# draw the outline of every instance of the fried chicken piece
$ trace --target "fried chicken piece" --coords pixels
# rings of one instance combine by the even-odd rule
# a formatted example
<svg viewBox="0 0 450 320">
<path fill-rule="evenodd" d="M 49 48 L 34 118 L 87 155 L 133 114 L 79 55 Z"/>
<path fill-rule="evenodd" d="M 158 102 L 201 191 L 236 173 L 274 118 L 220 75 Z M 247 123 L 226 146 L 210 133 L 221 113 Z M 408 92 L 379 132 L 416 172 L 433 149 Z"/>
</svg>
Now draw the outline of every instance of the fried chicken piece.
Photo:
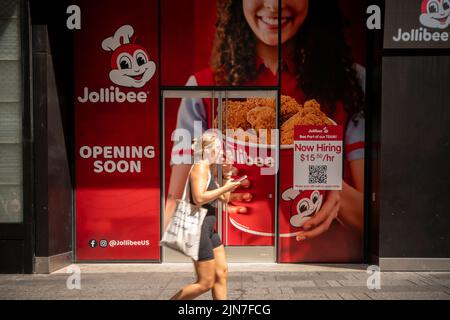
<svg viewBox="0 0 450 320">
<path fill-rule="evenodd" d="M 315 100 L 311 100 L 306 102 L 303 108 L 296 114 L 284 123 L 281 128 L 281 145 L 290 145 L 294 143 L 294 130 L 295 126 L 302 125 L 333 125 L 332 121 L 320 110 L 320 105 Z"/>
<path fill-rule="evenodd" d="M 303 106 L 304 109 L 314 109 L 321 110 L 321 105 L 316 101 L 318 100 L 313 99 L 305 102 Z"/>
<path fill-rule="evenodd" d="M 271 129 L 276 129 L 276 113 L 274 109 L 269 107 L 256 107 L 249 112 L 247 116 L 247 121 L 251 124 L 253 129 L 256 130 L 257 134 L 259 138 L 259 144 L 270 144 L 271 138 Z"/>
<path fill-rule="evenodd" d="M 301 108 L 301 106 L 294 98 L 287 96 L 282 96 L 281 99 L 281 123 L 283 124 L 293 116 L 299 112 Z"/>
<path fill-rule="evenodd" d="M 269 107 L 256 107 L 248 112 L 247 117 L 247 121 L 251 124 L 252 128 L 258 131 L 261 129 L 274 129 L 276 126 L 275 120 L 276 120 L 276 113 L 274 109 Z"/>
<path fill-rule="evenodd" d="M 232 131 L 231 136 L 238 141 L 267 144 L 271 143 L 271 130 L 276 128 L 276 98 L 252 98 L 245 101 L 228 101 L 228 107 L 223 109 L 223 129 L 227 124 L 227 129 Z M 287 96 L 281 96 L 281 113 L 280 118 L 282 124 L 281 131 L 281 145 L 288 145 L 293 144 L 295 126 L 300 125 L 314 125 L 333 124 L 322 110 L 320 104 L 315 100 L 308 100 L 302 107 L 294 98 Z M 216 128 L 218 124 L 217 116 L 214 122 Z"/>
<path fill-rule="evenodd" d="M 281 99 L 281 104 L 280 113 L 281 123 L 283 123 L 294 115 L 301 109 L 301 105 L 293 98 L 282 94 Z M 247 100 L 248 102 L 256 107 L 268 107 L 276 109 L 276 98 L 253 98 Z"/>
<path fill-rule="evenodd" d="M 244 130 L 251 129 L 251 124 L 247 120 L 247 115 L 249 111 L 255 107 L 254 105 L 249 103 L 246 101 L 228 101 L 227 108 L 223 108 L 222 113 L 222 120 L 223 130 L 227 126 L 228 129 L 236 129 L 241 128 Z M 218 117 L 215 118 L 214 124 L 217 129 L 218 126 Z"/>
<path fill-rule="evenodd" d="M 238 141 L 242 142 L 251 143 L 257 143 L 258 139 L 257 135 L 255 131 L 251 129 L 244 131 L 243 129 L 239 128 L 237 129 L 233 129 L 230 133 L 230 130 L 227 131 L 227 136 L 229 141 L 231 139 L 236 142 Z"/>
<path fill-rule="evenodd" d="M 276 99 L 274 98 L 250 98 L 246 101 L 250 104 L 254 106 L 254 108 L 259 107 L 269 107 L 275 109 L 276 103 Z"/>
</svg>

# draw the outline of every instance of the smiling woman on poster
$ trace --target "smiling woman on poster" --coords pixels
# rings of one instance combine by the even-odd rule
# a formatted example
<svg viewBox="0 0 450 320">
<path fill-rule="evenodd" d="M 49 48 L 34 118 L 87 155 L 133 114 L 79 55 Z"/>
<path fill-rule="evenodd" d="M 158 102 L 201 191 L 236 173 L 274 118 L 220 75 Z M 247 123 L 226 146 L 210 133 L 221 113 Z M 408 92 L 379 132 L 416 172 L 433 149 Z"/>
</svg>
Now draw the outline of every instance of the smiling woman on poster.
<svg viewBox="0 0 450 320">
<path fill-rule="evenodd" d="M 298 261 L 359 261 L 362 256 L 364 167 L 364 93 L 364 69 L 353 62 L 350 49 L 345 40 L 343 18 L 337 1 L 327 1 L 326 5 L 317 1 L 301 0 L 283 0 L 280 9 L 277 0 L 219 0 L 215 39 L 211 60 L 211 67 L 196 73 L 188 79 L 187 86 L 269 86 L 278 84 L 278 15 L 281 10 L 282 58 L 281 75 L 282 83 L 281 94 L 294 98 L 300 105 L 310 99 L 318 99 L 326 115 L 345 129 L 345 153 L 343 190 L 328 192 L 321 209 L 304 227 L 304 231 L 297 235 L 298 245 L 292 248 L 292 259 Z M 183 99 L 178 116 L 177 127 L 189 130 L 193 134 L 194 121 L 201 121 L 205 130 L 208 123 L 206 99 Z M 252 200 L 250 183 L 247 179 L 242 185 L 248 192 L 231 194 L 231 204 L 228 209 L 230 214 L 243 214 L 248 211 L 244 203 Z M 172 170 L 167 207 L 170 211 L 171 203 L 182 191 L 178 178 L 187 176 L 188 167 L 184 165 L 174 165 Z"/>
</svg>

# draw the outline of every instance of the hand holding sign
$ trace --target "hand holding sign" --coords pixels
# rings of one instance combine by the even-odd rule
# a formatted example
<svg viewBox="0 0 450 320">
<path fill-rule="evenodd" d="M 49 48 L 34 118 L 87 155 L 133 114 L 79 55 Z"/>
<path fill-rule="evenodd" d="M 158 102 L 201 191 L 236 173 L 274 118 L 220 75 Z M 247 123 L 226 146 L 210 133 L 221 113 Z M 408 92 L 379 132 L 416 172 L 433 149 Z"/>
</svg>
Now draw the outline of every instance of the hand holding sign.
<svg viewBox="0 0 450 320">
<path fill-rule="evenodd" d="M 329 191 L 326 196 L 325 202 L 320 210 L 316 215 L 306 222 L 303 228 L 306 231 L 299 232 L 296 237 L 297 241 L 302 241 L 307 239 L 316 237 L 326 232 L 329 228 L 334 219 L 338 218 L 337 217 L 340 206 L 340 191 Z"/>
</svg>

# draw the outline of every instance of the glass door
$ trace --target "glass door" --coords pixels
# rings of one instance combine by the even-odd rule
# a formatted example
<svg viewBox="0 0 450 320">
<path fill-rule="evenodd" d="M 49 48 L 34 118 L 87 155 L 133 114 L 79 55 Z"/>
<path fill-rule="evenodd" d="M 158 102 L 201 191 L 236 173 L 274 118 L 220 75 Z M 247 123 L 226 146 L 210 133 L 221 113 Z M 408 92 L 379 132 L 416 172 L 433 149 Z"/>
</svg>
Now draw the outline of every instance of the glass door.
<svg viewBox="0 0 450 320">
<path fill-rule="evenodd" d="M 277 191 L 276 187 L 278 170 L 277 151 L 277 91 L 207 91 L 187 90 L 185 91 L 163 91 L 163 140 L 164 182 L 164 207 L 162 221 L 173 212 L 176 202 L 181 196 L 188 172 L 192 164 L 191 143 L 193 138 L 198 137 L 206 130 L 216 130 L 220 133 L 223 143 L 225 161 L 231 162 L 233 167 L 233 179 L 247 176 L 242 187 L 232 194 L 229 204 L 218 203 L 216 214 L 218 218 L 216 228 L 226 249 L 229 262 L 272 262 L 276 261 L 275 238 L 277 227 L 276 207 Z M 184 262 L 189 260 L 169 249 L 163 248 L 163 262 Z M 223 183 L 222 166 L 219 165 L 215 178 L 219 184 Z"/>
<path fill-rule="evenodd" d="M 275 241 L 276 219 L 276 203 L 277 151 L 276 144 L 277 140 L 276 121 L 277 91 L 226 91 L 221 93 L 220 105 L 222 110 L 217 116 L 220 120 L 216 121 L 218 128 L 224 135 L 226 154 L 231 155 L 234 167 L 233 178 L 248 177 L 242 187 L 231 195 L 230 202 L 223 207 L 221 225 L 222 240 L 226 248 L 229 260 L 243 262 L 272 262 L 276 261 Z"/>
<path fill-rule="evenodd" d="M 162 91 L 162 113 L 163 121 L 161 125 L 162 131 L 162 142 L 163 176 L 162 208 L 161 213 L 162 231 L 164 230 L 168 221 L 174 212 L 177 200 L 181 198 L 187 178 L 188 174 L 193 162 L 191 148 L 193 139 L 200 136 L 203 132 L 213 126 L 213 119 L 216 115 L 214 111 L 217 110 L 218 100 L 212 91 L 170 91 Z M 189 259 L 173 250 L 163 247 L 162 250 L 162 262 L 189 262 Z"/>
</svg>

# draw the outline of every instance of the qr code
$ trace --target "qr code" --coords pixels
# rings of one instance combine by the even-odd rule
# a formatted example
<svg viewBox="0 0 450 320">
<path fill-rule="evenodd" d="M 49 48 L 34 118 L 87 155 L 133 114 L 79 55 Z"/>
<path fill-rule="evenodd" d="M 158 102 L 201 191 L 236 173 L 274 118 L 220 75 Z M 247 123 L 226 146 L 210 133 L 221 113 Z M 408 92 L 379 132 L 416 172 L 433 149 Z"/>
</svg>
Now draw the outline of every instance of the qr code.
<svg viewBox="0 0 450 320">
<path fill-rule="evenodd" d="M 314 165 L 310 165 L 309 168 L 309 184 L 326 184 L 327 182 L 327 166 L 325 165 L 317 165 L 319 166 Z"/>
</svg>

